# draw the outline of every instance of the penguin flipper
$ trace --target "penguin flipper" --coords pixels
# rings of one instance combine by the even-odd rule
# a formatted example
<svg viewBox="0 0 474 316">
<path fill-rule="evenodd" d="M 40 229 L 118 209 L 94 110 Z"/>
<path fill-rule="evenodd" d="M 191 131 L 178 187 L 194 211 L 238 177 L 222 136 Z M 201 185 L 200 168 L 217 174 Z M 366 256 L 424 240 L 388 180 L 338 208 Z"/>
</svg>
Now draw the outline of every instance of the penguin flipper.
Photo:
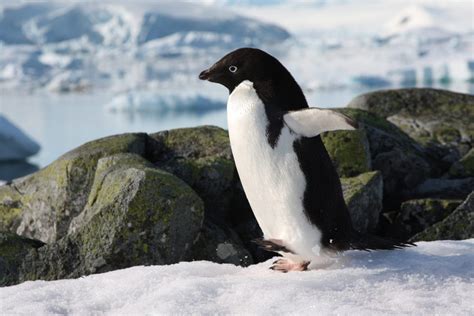
<svg viewBox="0 0 474 316">
<path fill-rule="evenodd" d="M 293 132 L 306 137 L 313 137 L 327 131 L 344 130 L 354 130 L 358 127 L 357 123 L 350 118 L 338 112 L 326 109 L 312 107 L 296 111 L 291 111 L 283 115 L 283 118 L 285 123 Z"/>
</svg>

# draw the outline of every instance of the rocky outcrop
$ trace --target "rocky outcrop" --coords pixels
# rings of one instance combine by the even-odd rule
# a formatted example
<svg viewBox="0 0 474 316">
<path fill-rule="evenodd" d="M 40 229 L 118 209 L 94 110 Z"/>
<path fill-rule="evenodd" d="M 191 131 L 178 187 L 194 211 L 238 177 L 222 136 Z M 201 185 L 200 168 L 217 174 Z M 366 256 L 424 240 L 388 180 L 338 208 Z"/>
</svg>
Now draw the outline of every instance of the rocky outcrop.
<svg viewBox="0 0 474 316">
<path fill-rule="evenodd" d="M 395 124 L 419 143 L 425 146 L 431 155 L 438 160 L 438 167 L 443 171 L 447 171 L 451 164 L 463 156 L 473 147 L 474 135 L 474 96 L 442 90 L 430 89 L 398 89 L 396 90 L 384 90 L 368 93 L 357 97 L 349 103 L 347 107 L 361 109 L 376 114 Z"/>
<path fill-rule="evenodd" d="M 427 199 L 420 199 L 410 200 L 402 203 L 401 208 L 393 224 L 387 233 L 390 237 L 402 240 L 407 240 L 411 237 L 445 218 L 450 214 L 461 204 L 462 200 L 446 200 L 429 198 Z"/>
<path fill-rule="evenodd" d="M 460 240 L 474 237 L 474 192 L 472 192 L 462 204 L 448 216 L 443 220 L 437 223 L 411 238 L 411 241 L 416 241 L 449 240 Z"/>
<path fill-rule="evenodd" d="M 371 169 L 380 171 L 383 177 L 384 189 L 384 205 L 385 209 L 398 208 L 400 204 L 413 189 L 427 178 L 432 172 L 430 161 L 422 147 L 402 131 L 396 126 L 384 119 L 374 114 L 361 110 L 345 108 L 338 110 L 355 120 L 359 122 L 360 129 L 365 131 L 369 145 L 371 164 Z"/>
</svg>

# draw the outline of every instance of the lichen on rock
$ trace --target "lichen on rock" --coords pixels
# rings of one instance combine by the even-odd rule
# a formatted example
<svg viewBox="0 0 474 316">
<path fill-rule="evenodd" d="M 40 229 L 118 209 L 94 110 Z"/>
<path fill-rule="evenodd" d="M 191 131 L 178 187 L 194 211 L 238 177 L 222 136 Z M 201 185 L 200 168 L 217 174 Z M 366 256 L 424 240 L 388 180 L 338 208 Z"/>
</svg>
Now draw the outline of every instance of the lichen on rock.
<svg viewBox="0 0 474 316">
<path fill-rule="evenodd" d="M 381 174 L 377 170 L 372 172 L 368 172 L 352 178 L 341 178 L 341 182 L 345 201 L 348 207 L 354 228 L 360 232 L 373 232 L 377 226 L 382 208 L 383 180 Z"/>
<path fill-rule="evenodd" d="M 371 160 L 368 140 L 364 129 L 360 129 L 355 131 L 336 131 L 323 133 L 321 136 L 324 144 L 340 177 L 352 177 L 362 173 L 370 171 L 371 167 Z"/>
</svg>

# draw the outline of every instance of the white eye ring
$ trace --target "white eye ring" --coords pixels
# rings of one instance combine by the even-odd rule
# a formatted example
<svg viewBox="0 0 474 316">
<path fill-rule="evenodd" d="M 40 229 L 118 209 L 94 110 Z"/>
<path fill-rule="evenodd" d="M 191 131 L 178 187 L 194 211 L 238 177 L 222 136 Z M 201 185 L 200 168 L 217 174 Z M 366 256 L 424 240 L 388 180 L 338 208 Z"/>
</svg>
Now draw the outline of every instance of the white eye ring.
<svg viewBox="0 0 474 316">
<path fill-rule="evenodd" d="M 229 68 L 229 70 L 230 72 L 235 73 L 238 69 L 238 67 L 233 65 L 232 64 Z"/>
</svg>

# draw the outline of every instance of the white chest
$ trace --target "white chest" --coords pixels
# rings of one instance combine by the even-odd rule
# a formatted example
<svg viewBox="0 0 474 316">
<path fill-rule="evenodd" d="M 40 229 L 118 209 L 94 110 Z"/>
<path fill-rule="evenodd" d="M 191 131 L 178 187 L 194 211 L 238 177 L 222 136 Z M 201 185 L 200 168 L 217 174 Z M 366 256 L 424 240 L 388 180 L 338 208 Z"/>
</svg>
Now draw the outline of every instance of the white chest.
<svg viewBox="0 0 474 316">
<path fill-rule="evenodd" d="M 308 220 L 303 210 L 303 198 L 306 186 L 306 181 L 293 148 L 294 141 L 299 137 L 284 126 L 274 149 L 267 142 L 266 130 L 268 121 L 263 104 L 257 95 L 251 82 L 245 81 L 235 88 L 229 98 L 227 108 L 229 133 L 232 151 L 240 178 L 247 197 L 258 222 L 266 238 L 282 239 L 294 251 L 302 255 L 319 245 L 320 233 Z"/>
</svg>

